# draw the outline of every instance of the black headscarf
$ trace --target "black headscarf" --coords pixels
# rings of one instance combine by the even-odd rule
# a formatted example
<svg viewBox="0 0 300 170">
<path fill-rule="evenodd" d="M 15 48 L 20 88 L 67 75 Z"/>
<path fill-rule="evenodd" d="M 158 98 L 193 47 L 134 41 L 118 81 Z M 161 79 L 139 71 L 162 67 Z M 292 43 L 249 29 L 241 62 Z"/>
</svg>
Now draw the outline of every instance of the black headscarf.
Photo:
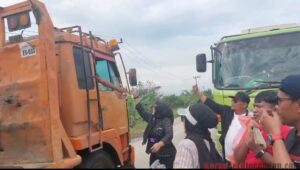
<svg viewBox="0 0 300 170">
<path fill-rule="evenodd" d="M 173 124 L 174 120 L 174 117 L 172 109 L 167 105 L 164 103 L 158 101 L 158 102 L 155 103 L 155 111 L 154 115 L 155 119 L 157 119 L 170 118 L 170 119 L 172 122 Z"/>
<path fill-rule="evenodd" d="M 208 128 L 212 128 L 216 126 L 218 122 L 216 114 L 208 107 L 205 105 L 201 103 L 196 103 L 198 104 L 191 105 L 189 108 L 189 110 L 192 116 L 197 120 L 197 124 L 196 125 L 192 125 L 185 117 L 185 127 L 187 135 L 188 135 L 191 133 L 196 133 L 200 135 L 204 138 L 209 141 L 212 141 Z"/>
<path fill-rule="evenodd" d="M 185 116 L 185 127 L 187 135 L 186 138 L 192 140 L 195 144 L 197 148 L 198 153 L 198 157 L 200 165 L 200 169 L 205 167 L 205 163 L 221 163 L 223 162 L 221 157 L 215 148 L 215 145 L 212 139 L 209 131 L 208 128 L 212 128 L 216 126 L 218 122 L 216 114 L 208 107 L 205 105 L 201 103 L 196 103 L 198 104 L 191 105 L 189 108 L 190 113 L 197 122 L 194 126 Z M 203 139 L 205 139 L 210 142 L 209 143 L 210 147 L 210 152 L 208 149 Z"/>
<path fill-rule="evenodd" d="M 150 132 L 155 125 L 156 124 L 156 120 L 160 119 L 169 118 L 173 124 L 174 120 L 174 117 L 172 109 L 167 105 L 164 103 L 158 101 L 157 103 L 156 101 L 154 108 L 155 106 L 155 111 L 154 115 L 150 121 L 149 122 L 147 127 L 144 132 L 143 139 L 143 144 L 145 144 L 146 143 L 149 136 Z"/>
</svg>

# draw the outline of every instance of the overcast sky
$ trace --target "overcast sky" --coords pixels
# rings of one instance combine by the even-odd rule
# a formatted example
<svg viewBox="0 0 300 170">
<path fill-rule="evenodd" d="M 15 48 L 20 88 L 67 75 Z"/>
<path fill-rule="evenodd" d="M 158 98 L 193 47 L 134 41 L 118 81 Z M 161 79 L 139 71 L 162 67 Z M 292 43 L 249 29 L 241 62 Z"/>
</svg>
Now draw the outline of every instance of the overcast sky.
<svg viewBox="0 0 300 170">
<path fill-rule="evenodd" d="M 183 90 L 190 90 L 193 84 L 195 84 L 194 76 L 200 76 L 198 83 L 201 88 L 212 88 L 211 75 L 211 68 L 209 65 L 207 73 L 197 73 L 195 67 L 195 56 L 200 53 L 205 53 L 210 60 L 210 52 L 209 47 L 223 36 L 227 35 L 240 33 L 244 29 L 272 25 L 292 23 L 299 23 L 300 15 L 300 1 L 294 0 L 253 0 L 249 1 L 241 0 L 42 0 L 46 5 L 53 22 L 56 27 L 63 27 L 75 25 L 81 25 L 85 32 L 90 31 L 106 40 L 113 38 L 122 38 L 124 42 L 120 46 L 127 69 L 136 67 L 137 71 L 138 80 L 144 82 L 148 80 L 152 81 L 157 85 L 162 86 L 161 92 L 165 94 L 179 93 Z M 0 6 L 4 7 L 22 0 L 0 0 Z M 122 67 L 118 61 L 120 73 L 123 75 Z"/>
</svg>

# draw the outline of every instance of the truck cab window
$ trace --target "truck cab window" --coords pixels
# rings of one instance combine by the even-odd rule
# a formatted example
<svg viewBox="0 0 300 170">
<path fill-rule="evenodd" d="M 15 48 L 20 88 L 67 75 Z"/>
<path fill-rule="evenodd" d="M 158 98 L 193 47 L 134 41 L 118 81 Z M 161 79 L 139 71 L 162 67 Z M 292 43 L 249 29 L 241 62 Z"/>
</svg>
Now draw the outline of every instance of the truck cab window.
<svg viewBox="0 0 300 170">
<path fill-rule="evenodd" d="M 98 60 L 96 63 L 96 74 L 100 76 L 102 78 L 112 83 L 116 86 L 120 86 L 120 82 L 119 77 L 120 77 L 116 68 L 115 64 L 106 60 Z M 107 91 L 111 91 L 112 89 L 103 85 L 104 84 L 98 83 L 98 87 L 99 86 L 101 90 Z"/>
<path fill-rule="evenodd" d="M 93 79 L 90 78 L 92 75 L 90 61 L 88 55 L 89 55 L 88 52 L 84 51 L 84 56 L 82 56 L 82 52 L 80 48 L 76 47 L 73 48 L 74 59 L 76 70 L 78 85 L 80 89 L 85 89 L 86 87 L 86 83 L 84 71 L 84 67 L 86 69 L 87 79 L 87 85 L 88 89 L 92 89 L 94 88 L 94 84 Z M 84 64 L 83 62 L 84 60 Z"/>
<path fill-rule="evenodd" d="M 113 81 L 111 81 L 114 85 L 119 86 L 120 86 L 120 81 L 119 77 L 120 77 L 115 64 L 111 62 L 108 62 L 110 74 L 111 76 L 111 80 Z"/>
<path fill-rule="evenodd" d="M 96 63 L 96 74 L 100 76 L 102 78 L 110 82 L 111 82 L 109 73 L 108 62 L 105 60 L 98 60 Z M 108 91 L 112 91 L 112 89 L 103 85 L 104 84 L 98 83 L 97 83 L 101 90 Z"/>
</svg>

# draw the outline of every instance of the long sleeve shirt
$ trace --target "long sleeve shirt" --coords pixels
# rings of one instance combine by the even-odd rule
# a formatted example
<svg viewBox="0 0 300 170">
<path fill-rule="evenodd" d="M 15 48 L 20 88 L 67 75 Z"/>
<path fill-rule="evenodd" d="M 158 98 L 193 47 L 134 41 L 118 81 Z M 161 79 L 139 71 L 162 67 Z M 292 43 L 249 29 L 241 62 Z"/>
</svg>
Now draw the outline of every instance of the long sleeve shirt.
<svg viewBox="0 0 300 170">
<path fill-rule="evenodd" d="M 177 149 L 177 153 L 175 159 L 173 168 L 178 168 L 191 169 L 195 168 L 199 169 L 200 167 L 199 159 L 198 154 L 199 156 L 197 148 L 195 144 L 192 140 L 188 139 L 183 139 L 178 145 Z M 205 140 L 204 141 L 208 149 L 210 150 L 209 142 Z"/>
</svg>

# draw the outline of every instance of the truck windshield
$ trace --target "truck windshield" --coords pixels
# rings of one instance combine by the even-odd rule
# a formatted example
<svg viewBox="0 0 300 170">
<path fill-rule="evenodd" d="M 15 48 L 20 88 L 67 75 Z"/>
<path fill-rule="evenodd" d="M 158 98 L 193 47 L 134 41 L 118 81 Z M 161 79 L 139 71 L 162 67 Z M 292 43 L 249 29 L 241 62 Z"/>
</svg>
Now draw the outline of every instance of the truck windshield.
<svg viewBox="0 0 300 170">
<path fill-rule="evenodd" d="M 242 40 L 222 43 L 218 44 L 214 53 L 215 65 L 215 81 L 214 81 L 216 88 L 223 89 L 245 89 L 252 88 L 259 85 L 261 81 L 275 82 L 281 81 L 286 76 L 292 74 L 300 74 L 300 31 L 295 33 L 289 33 Z"/>
</svg>

